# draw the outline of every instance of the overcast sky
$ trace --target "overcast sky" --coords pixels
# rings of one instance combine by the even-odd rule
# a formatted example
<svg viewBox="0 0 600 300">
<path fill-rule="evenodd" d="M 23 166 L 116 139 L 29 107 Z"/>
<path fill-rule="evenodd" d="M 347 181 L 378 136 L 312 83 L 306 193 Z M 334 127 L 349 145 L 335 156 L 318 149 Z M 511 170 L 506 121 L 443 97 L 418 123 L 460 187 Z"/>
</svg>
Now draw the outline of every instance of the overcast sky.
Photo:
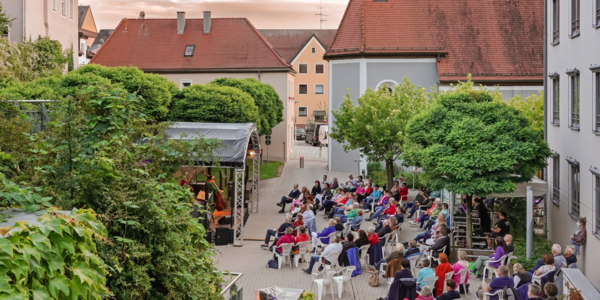
<svg viewBox="0 0 600 300">
<path fill-rule="evenodd" d="M 132 0 L 80 0 L 78 4 L 91 6 L 98 30 L 103 29 L 114 29 L 122 18 L 138 18 L 140 11 L 144 11 L 147 18 L 176 18 L 176 11 L 185 11 L 188 18 L 202 18 L 202 12 L 206 10 L 212 11 L 212 17 L 246 17 L 259 29 L 319 29 L 319 17 L 314 15 L 319 12 L 319 0 L 148 0 L 144 1 Z M 323 29 L 334 29 L 338 27 L 348 1 L 349 0 L 323 0 L 322 4 L 324 17 L 327 21 L 323 23 Z"/>
</svg>

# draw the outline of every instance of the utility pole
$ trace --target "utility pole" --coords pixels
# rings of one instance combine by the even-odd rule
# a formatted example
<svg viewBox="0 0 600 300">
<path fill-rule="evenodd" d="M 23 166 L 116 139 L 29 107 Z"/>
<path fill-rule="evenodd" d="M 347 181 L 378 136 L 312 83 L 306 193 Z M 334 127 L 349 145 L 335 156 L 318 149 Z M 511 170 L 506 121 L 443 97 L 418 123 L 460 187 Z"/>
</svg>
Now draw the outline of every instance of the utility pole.
<svg viewBox="0 0 600 300">
<path fill-rule="evenodd" d="M 327 16 L 329 15 L 324 15 L 322 12 L 323 7 L 322 6 L 322 0 L 320 2 L 319 13 L 316 13 L 315 16 L 319 16 L 320 18 L 320 29 L 322 29 L 322 26 L 323 22 L 328 21 L 323 19 L 323 16 Z"/>
</svg>

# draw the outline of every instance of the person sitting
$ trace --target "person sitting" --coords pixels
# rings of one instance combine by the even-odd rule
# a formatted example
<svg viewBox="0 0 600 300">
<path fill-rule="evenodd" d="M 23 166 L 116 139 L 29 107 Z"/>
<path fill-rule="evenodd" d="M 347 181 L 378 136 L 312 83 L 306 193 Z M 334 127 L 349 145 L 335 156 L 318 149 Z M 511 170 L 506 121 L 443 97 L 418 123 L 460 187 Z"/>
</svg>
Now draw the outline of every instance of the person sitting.
<svg viewBox="0 0 600 300">
<path fill-rule="evenodd" d="M 357 231 L 359 230 L 361 222 L 363 221 L 363 209 L 358 209 L 356 212 L 356 217 L 350 221 L 346 223 L 346 226 L 352 230 Z"/>
<path fill-rule="evenodd" d="M 314 185 L 311 191 L 311 195 L 314 197 L 312 198 L 316 197 L 316 195 L 321 193 L 322 191 L 321 185 L 320 181 L 316 180 L 315 183 L 315 187 Z"/>
<path fill-rule="evenodd" d="M 303 186 L 300 195 L 296 198 L 292 200 L 291 205 L 290 213 L 293 213 L 294 209 L 302 206 L 305 200 L 304 200 L 308 190 L 307 187 Z M 284 213 L 285 206 L 285 204 L 280 212 L 279 210 L 279 213 Z"/>
<path fill-rule="evenodd" d="M 429 220 L 434 211 L 434 210 L 439 209 L 440 212 L 441 210 L 440 206 L 441 201 L 438 197 L 432 206 L 426 212 L 421 214 L 417 220 L 408 222 L 413 226 L 417 225 L 416 224 L 416 223 L 420 223 L 420 228 L 423 228 L 425 222 Z M 437 212 L 436 215 L 437 217 Z"/>
<path fill-rule="evenodd" d="M 364 183 L 364 182 L 361 181 L 359 184 L 359 186 L 356 190 L 357 199 L 359 202 L 363 199 L 364 199 L 366 192 L 366 187 Z"/>
<path fill-rule="evenodd" d="M 439 260 L 440 264 L 436 267 L 435 277 L 436 275 L 438 278 L 435 284 L 435 296 L 440 295 L 443 293 L 445 285 L 444 283 L 446 280 L 445 278 L 447 273 L 452 272 L 453 272 L 452 266 L 448 263 L 448 257 L 445 253 L 440 253 L 439 256 Z"/>
<path fill-rule="evenodd" d="M 301 242 L 309 241 L 310 239 L 309 235 L 307 233 L 307 227 L 303 225 L 298 228 L 299 233 L 296 237 L 295 242 L 296 245 Z"/>
<path fill-rule="evenodd" d="M 374 204 L 372 213 L 378 212 L 380 208 L 381 209 L 384 209 L 385 207 L 388 203 L 391 198 L 391 194 L 387 191 L 383 191 L 383 196 Z"/>
<path fill-rule="evenodd" d="M 405 252 L 405 258 L 407 258 L 407 259 L 413 256 L 419 255 L 420 253 L 420 251 L 417 245 L 416 241 L 412 240 L 408 242 L 408 247 L 409 247 Z"/>
<path fill-rule="evenodd" d="M 358 209 L 359 208 L 359 204 L 360 203 L 356 202 L 351 205 L 347 206 L 343 214 L 336 214 L 335 217 L 339 217 L 341 219 L 342 223 L 346 223 L 349 219 L 353 219 L 356 218 Z"/>
<path fill-rule="evenodd" d="M 397 221 L 395 225 L 404 221 L 404 215 L 405 211 L 400 204 L 395 204 L 395 213 L 393 216 L 396 220 Z M 376 231 L 380 230 L 382 226 L 383 220 L 387 219 L 391 219 L 389 218 L 393 217 L 388 214 L 385 214 L 386 210 L 384 212 L 379 219 L 378 222 L 374 222 L 373 224 L 376 225 Z M 391 212 L 391 208 L 388 208 L 387 213 Z"/>
<path fill-rule="evenodd" d="M 337 190 L 339 187 L 339 183 L 337 177 L 334 177 L 332 180 L 331 185 L 330 183 L 330 188 L 334 190 Z"/>
<path fill-rule="evenodd" d="M 561 268 L 563 262 L 567 263 L 565 258 L 562 254 L 562 249 L 560 245 L 558 244 L 553 244 L 551 250 L 553 258 L 553 262 L 555 269 L 557 269 Z M 530 276 L 542 266 L 546 263 L 542 259 L 538 259 L 534 268 L 528 271 L 528 273 Z"/>
<path fill-rule="evenodd" d="M 449 255 L 450 249 L 450 242 L 448 236 L 448 232 L 447 228 L 443 228 L 439 230 L 441 237 L 428 249 L 431 251 L 431 255 L 435 257 L 439 256 L 440 252 L 445 254 L 446 256 Z M 444 249 L 443 253 L 442 249 Z"/>
<path fill-rule="evenodd" d="M 358 181 L 355 179 L 354 179 L 352 174 L 349 174 L 349 178 L 348 179 L 345 183 L 345 185 L 348 191 L 353 192 L 357 191 L 356 190 L 356 188 L 354 188 L 354 184 Z"/>
<path fill-rule="evenodd" d="M 329 218 L 333 218 L 336 214 L 340 214 L 344 213 L 345 207 L 351 204 L 353 196 L 351 192 L 347 192 L 343 198 L 338 198 L 336 205 L 334 206 L 328 215 Z"/>
<path fill-rule="evenodd" d="M 528 299 L 531 300 L 541 300 L 541 288 L 539 285 L 535 284 L 530 284 L 528 287 Z"/>
<path fill-rule="evenodd" d="M 495 252 L 493 255 L 489 256 L 489 260 L 497 261 L 498 262 L 489 262 L 489 266 L 494 268 L 498 268 L 502 263 L 499 258 L 503 257 L 507 252 L 507 248 L 505 243 L 503 237 L 497 236 L 496 241 L 497 247 Z M 480 278 L 484 276 L 483 272 L 485 267 L 485 261 L 488 260 L 484 257 L 480 256 L 475 263 L 475 268 L 473 271 L 477 270 L 477 278 Z"/>
<path fill-rule="evenodd" d="M 349 266 L 351 265 L 350 260 L 346 252 L 350 249 L 358 247 L 354 241 L 354 236 L 353 234 L 349 234 L 348 236 L 347 234 L 345 241 L 342 242 L 342 247 L 343 245 L 342 251 L 339 257 L 338 258 L 338 265 L 341 266 Z"/>
<path fill-rule="evenodd" d="M 369 182 L 365 184 L 365 193 L 363 198 L 359 197 L 359 201 L 361 204 L 363 200 L 367 197 L 371 195 L 373 191 L 373 187 L 372 183 Z"/>
<path fill-rule="evenodd" d="M 329 183 L 325 183 L 323 189 L 322 187 L 322 192 L 314 196 L 315 204 L 317 204 L 318 205 L 314 207 L 319 207 L 319 209 L 319 210 L 323 210 L 320 207 L 322 207 L 322 205 L 326 200 L 330 200 L 333 196 L 331 191 Z"/>
<path fill-rule="evenodd" d="M 549 282 L 544 285 L 544 294 L 547 296 L 546 300 L 556 300 L 558 295 L 558 288 L 555 283 L 551 282 Z"/>
<path fill-rule="evenodd" d="M 386 234 L 388 234 L 392 232 L 392 231 L 389 225 L 389 220 L 384 220 L 383 223 L 383 227 L 377 232 L 377 236 L 381 238 L 383 238 Z M 383 247 L 385 245 L 385 241 L 384 239 L 380 239 L 382 240 L 380 242 Z"/>
<path fill-rule="evenodd" d="M 448 205 L 445 203 L 441 203 L 441 199 L 439 202 L 436 200 L 437 203 L 435 208 L 430 211 L 429 214 L 429 218 L 426 223 L 425 221 L 421 222 L 425 225 L 425 229 L 430 228 L 435 224 L 439 215 L 443 210 L 444 204 Z M 445 222 L 445 219 L 442 221 Z M 444 216 L 446 215 L 445 213 Z"/>
<path fill-rule="evenodd" d="M 293 230 L 290 226 L 285 229 L 285 234 L 281 237 L 278 240 L 276 244 L 276 251 L 275 249 L 277 255 L 281 256 L 283 250 L 282 249 L 281 244 L 288 243 L 295 244 L 295 240 L 296 238 L 293 234 L 292 236 Z M 273 259 L 277 259 L 276 255 Z"/>
<path fill-rule="evenodd" d="M 477 293 L 479 299 L 482 299 L 484 293 L 488 293 L 493 294 L 497 291 L 506 288 L 514 288 L 514 283 L 513 279 L 509 277 L 509 271 L 508 267 L 503 265 L 498 268 L 498 276 L 491 281 L 488 285 L 483 279 L 479 289 Z M 492 300 L 499 300 L 497 296 L 491 296 L 487 299 Z"/>
<path fill-rule="evenodd" d="M 322 179 L 320 183 L 320 185 L 324 187 L 327 184 L 329 184 L 327 175 L 323 175 Z"/>
<path fill-rule="evenodd" d="M 285 212 L 285 208 L 286 204 L 292 203 L 293 200 L 299 197 L 301 193 L 300 192 L 298 189 L 298 184 L 294 184 L 292 191 L 291 191 L 287 197 L 285 196 L 283 196 L 279 204 L 278 202 L 277 205 L 283 208 L 280 210 L 280 214 L 281 213 Z"/>
<path fill-rule="evenodd" d="M 365 245 L 369 245 L 370 243 L 369 239 L 365 230 L 359 230 L 358 233 L 358 239 L 355 240 L 355 243 L 359 248 Z"/>
<path fill-rule="evenodd" d="M 394 260 L 404 258 L 404 253 L 405 249 L 403 245 L 401 243 L 397 243 L 395 246 L 394 251 L 388 255 L 386 257 L 375 264 L 374 268 L 370 268 L 368 271 L 369 273 L 373 273 L 377 270 L 380 270 L 380 267 L 382 263 L 389 263 Z M 388 278 L 392 278 L 392 274 L 388 274 Z"/>
<path fill-rule="evenodd" d="M 336 231 L 335 227 L 336 223 L 335 219 L 331 219 L 327 222 L 329 226 L 321 231 L 320 233 L 312 232 L 312 245 L 313 249 L 310 253 L 314 253 L 317 245 L 317 239 L 320 239 L 322 244 L 328 244 L 329 240 L 328 236 Z"/>
<path fill-rule="evenodd" d="M 516 263 L 513 267 L 513 275 L 514 287 L 518 288 L 525 284 L 530 283 L 530 278 L 527 274 L 523 267 L 520 263 Z"/>
<path fill-rule="evenodd" d="M 277 229 L 278 228 L 272 229 L 268 229 L 266 235 L 264 244 L 260 246 L 265 250 L 269 248 L 268 244 L 270 240 L 271 237 L 276 237 L 283 236 L 287 227 L 294 229 L 293 228 L 292 216 L 290 215 L 286 215 L 285 222 Z"/>
<path fill-rule="evenodd" d="M 427 191 L 423 190 L 422 190 L 412 203 L 412 205 L 408 218 L 413 218 L 414 214 L 418 209 L 422 212 L 426 212 L 428 209 L 433 203 L 432 199 L 429 197 L 429 193 Z M 410 207 L 410 204 L 407 206 Z"/>
<path fill-rule="evenodd" d="M 345 195 L 342 188 L 338 188 L 336 194 L 330 199 L 324 199 L 322 206 L 320 210 L 325 210 L 325 213 L 329 213 L 331 209 L 335 206 L 336 206 L 340 199 L 344 197 Z"/>
<path fill-rule="evenodd" d="M 377 217 L 383 214 L 384 215 L 384 219 L 395 214 L 395 199 L 393 198 L 389 198 L 389 203 L 385 204 L 385 206 L 379 206 L 375 208 L 376 212 L 370 216 L 367 220 L 367 221 L 371 221 L 372 220 L 377 219 Z"/>
<path fill-rule="evenodd" d="M 308 268 L 301 270 L 308 274 L 311 274 L 315 263 L 322 257 L 323 261 L 322 260 L 320 267 L 319 265 L 318 271 L 322 271 L 324 264 L 328 264 L 330 265 L 333 260 L 342 252 L 343 247 L 340 243 L 340 237 L 336 235 L 333 239 L 332 243 L 327 246 L 323 251 L 320 256 L 316 255 L 311 256 L 310 262 Z"/>
<path fill-rule="evenodd" d="M 456 281 L 452 279 L 448 279 L 447 281 L 446 279 L 446 292 L 436 297 L 435 300 L 453 300 L 461 298 L 460 294 L 459 292 L 455 290 L 457 283 Z"/>
<path fill-rule="evenodd" d="M 314 211 L 313 204 L 309 204 L 307 205 L 307 209 L 303 214 L 302 212 L 303 217 L 303 221 L 306 226 L 307 227 L 309 236 L 312 236 L 312 232 L 316 232 L 316 221 Z"/>
<path fill-rule="evenodd" d="M 416 280 L 414 279 L 410 270 L 410 262 L 406 260 L 402 260 L 401 264 L 401 270 L 397 272 L 393 275 L 394 280 L 389 290 L 387 298 L 389 300 L 416 299 Z"/>
<path fill-rule="evenodd" d="M 426 230 L 430 230 L 435 226 L 433 225 L 437 226 L 439 224 L 446 224 L 446 220 L 445 216 L 446 216 L 444 213 L 440 212 L 437 216 L 435 220 L 431 219 L 428 222 L 424 229 Z"/>
<path fill-rule="evenodd" d="M 455 263 L 452 267 L 454 272 L 454 276 L 453 277 L 454 281 L 460 284 L 461 280 L 461 275 L 458 273 L 464 269 L 469 271 L 470 266 L 469 262 L 467 260 L 467 255 L 466 251 L 461 250 L 457 253 L 459 261 Z M 466 288 L 466 291 L 459 290 L 460 293 L 464 293 L 466 294 L 468 293 L 469 285 L 468 281 L 469 279 L 469 272 L 467 271 L 465 277 L 464 287 Z M 455 298 L 459 298 L 461 297 L 457 297 Z"/>
<path fill-rule="evenodd" d="M 351 192 L 356 192 L 356 191 L 362 182 L 363 183 L 364 183 L 363 178 L 361 175 L 359 175 L 357 180 L 354 184 L 354 186 L 352 190 L 351 188 Z"/>
<path fill-rule="evenodd" d="M 407 195 L 408 197 L 409 190 L 406 184 L 407 183 L 402 183 L 399 192 L 399 201 L 404 201 L 405 203 L 408 199 Z"/>
<path fill-rule="evenodd" d="M 420 282 L 419 289 L 423 290 L 424 285 L 423 280 L 424 279 L 430 277 L 434 277 L 435 275 L 434 271 L 430 267 L 430 260 L 426 258 L 422 258 L 421 263 L 422 268 L 418 273 L 418 277 L 417 281 Z"/>
<path fill-rule="evenodd" d="M 375 228 L 374 226 L 370 226 L 367 230 L 367 234 L 369 242 L 370 245 L 374 245 L 374 244 L 379 242 L 379 238 L 377 234 L 376 232 L 375 234 Z"/>
<path fill-rule="evenodd" d="M 565 255 L 564 255 L 567 266 L 572 265 L 571 267 L 574 268 L 576 268 L 577 257 L 572 253 L 575 253 L 575 247 L 572 245 L 567 245 L 565 248 Z"/>
<path fill-rule="evenodd" d="M 431 288 L 427 286 L 424 287 L 420 289 L 420 295 L 414 300 L 434 300 L 434 297 L 433 299 Z"/>
<path fill-rule="evenodd" d="M 507 247 L 507 253 L 514 253 L 514 245 L 512 243 L 513 238 L 512 235 L 508 234 L 507 233 L 504 237 L 504 240 Z"/>
<path fill-rule="evenodd" d="M 382 196 L 382 193 L 379 188 L 379 185 L 375 184 L 374 187 L 374 189 L 370 196 L 365 198 L 362 202 L 365 212 L 370 212 L 370 206 L 372 202 L 376 201 L 378 202 Z"/>
<path fill-rule="evenodd" d="M 398 181 L 395 181 L 393 186 L 390 191 L 391 192 L 391 196 L 396 199 L 400 199 L 400 186 Z"/>
<path fill-rule="evenodd" d="M 412 210 L 414 207 L 416 211 L 416 209 L 415 207 L 417 203 L 421 203 L 423 201 L 424 197 L 424 190 L 422 189 L 420 189 L 418 194 L 416 196 L 414 201 L 407 201 L 404 203 L 404 207 L 407 212 L 410 208 L 412 212 Z"/>
<path fill-rule="evenodd" d="M 334 218 L 334 219 L 336 222 L 335 226 L 334 226 L 336 230 L 336 231 L 340 232 L 344 230 L 344 226 L 341 221 L 341 219 L 337 217 Z"/>
<path fill-rule="evenodd" d="M 294 221 L 293 226 L 294 229 L 293 234 L 295 237 L 297 234 L 297 228 L 306 224 L 304 223 L 303 218 L 304 220 L 303 214 L 300 213 L 296 215 L 296 221 Z"/>
<path fill-rule="evenodd" d="M 346 214 L 350 213 L 354 207 L 351 205 L 349 206 L 342 207 L 343 210 L 340 212 L 341 209 L 335 209 L 335 214 L 332 216 L 335 218 L 339 218 L 342 220 L 348 221 L 347 220 Z M 345 223 L 344 221 L 343 223 Z"/>
<path fill-rule="evenodd" d="M 510 225 L 507 219 L 507 213 L 505 212 L 500 212 L 499 215 L 499 219 L 500 219 L 490 230 L 493 232 L 489 235 L 490 239 L 487 240 L 488 248 L 488 250 L 491 250 L 492 245 L 492 241 L 495 237 L 499 236 L 503 237 L 510 232 Z"/>
<path fill-rule="evenodd" d="M 392 231 L 393 232 L 397 230 L 398 228 L 398 222 L 396 218 L 392 216 L 388 219 L 389 221 L 389 225 Z"/>
<path fill-rule="evenodd" d="M 541 284 L 540 278 L 551 272 L 555 271 L 556 269 L 555 264 L 554 266 L 555 261 L 554 257 L 550 254 L 543 254 L 542 257 L 543 263 L 545 264 L 540 267 L 533 273 L 536 277 L 533 277 L 532 280 L 533 283 Z"/>
</svg>

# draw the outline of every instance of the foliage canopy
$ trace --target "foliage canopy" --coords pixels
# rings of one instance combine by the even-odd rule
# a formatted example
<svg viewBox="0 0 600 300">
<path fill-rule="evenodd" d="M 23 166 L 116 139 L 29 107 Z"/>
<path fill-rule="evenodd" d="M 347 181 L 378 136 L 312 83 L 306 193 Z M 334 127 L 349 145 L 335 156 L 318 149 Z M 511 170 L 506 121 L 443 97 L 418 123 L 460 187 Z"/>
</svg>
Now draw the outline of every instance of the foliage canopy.
<svg viewBox="0 0 600 300">
<path fill-rule="evenodd" d="M 15 21 L 15 18 L 12 18 L 12 19 L 4 13 L 1 2 L 0 4 L 0 36 L 8 34 L 9 28 L 9 27 L 14 19 Z"/>
<path fill-rule="evenodd" d="M 60 75 L 65 69 L 67 63 L 72 56 L 70 51 L 63 51 L 60 43 L 48 38 L 39 38 L 36 42 L 14 43 L 4 39 L 0 39 L 0 82 L 15 80 L 18 81 L 30 81 L 39 78 Z"/>
<path fill-rule="evenodd" d="M 543 92 L 540 92 L 540 95 L 534 95 L 527 97 L 524 99 L 519 95 L 512 99 L 508 101 L 509 105 L 517 109 L 527 118 L 529 126 L 534 130 L 541 136 L 543 136 L 544 124 L 543 116 L 544 114 L 544 96 Z"/>
</svg>

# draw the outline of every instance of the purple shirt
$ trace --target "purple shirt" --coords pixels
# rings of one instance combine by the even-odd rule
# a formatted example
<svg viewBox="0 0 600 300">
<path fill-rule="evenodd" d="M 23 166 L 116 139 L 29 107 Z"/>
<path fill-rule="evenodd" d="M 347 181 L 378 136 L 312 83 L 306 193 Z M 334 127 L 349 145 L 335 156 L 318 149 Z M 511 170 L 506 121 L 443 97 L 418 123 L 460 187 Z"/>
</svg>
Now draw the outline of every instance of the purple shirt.
<svg viewBox="0 0 600 300">
<path fill-rule="evenodd" d="M 510 287 L 510 288 L 514 287 L 514 279 L 510 277 L 502 276 L 494 279 L 490 282 L 489 286 L 491 289 L 490 294 L 494 293 L 498 290 L 502 289 L 505 287 Z M 493 300 L 498 300 L 498 296 L 492 296 L 488 299 Z"/>
<path fill-rule="evenodd" d="M 498 260 L 503 256 L 506 254 L 503 248 L 499 246 L 499 247 L 496 248 L 496 251 L 494 255 L 490 256 L 491 260 L 495 260 L 494 261 Z M 490 262 L 489 265 L 494 268 L 498 268 L 501 264 L 501 261 L 497 261 L 499 262 Z"/>
</svg>

